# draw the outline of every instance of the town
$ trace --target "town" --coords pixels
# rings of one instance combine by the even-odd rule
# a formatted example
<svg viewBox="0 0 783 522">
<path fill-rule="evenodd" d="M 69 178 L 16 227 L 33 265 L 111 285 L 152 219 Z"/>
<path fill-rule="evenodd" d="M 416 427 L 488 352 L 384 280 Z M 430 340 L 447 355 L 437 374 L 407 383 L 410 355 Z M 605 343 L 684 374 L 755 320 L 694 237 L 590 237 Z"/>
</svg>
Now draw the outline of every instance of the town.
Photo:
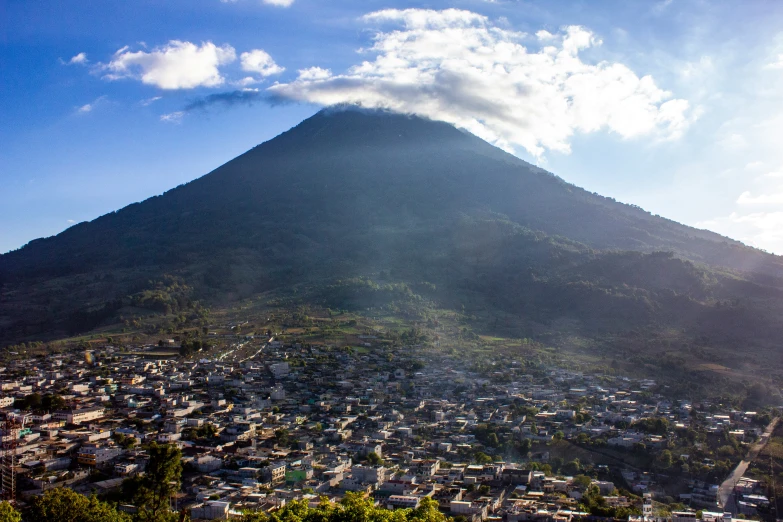
<svg viewBox="0 0 783 522">
<path fill-rule="evenodd" d="M 16 354 L 2 370 L 4 492 L 23 502 L 59 486 L 108 498 L 120 491 L 124 480 L 144 472 L 149 459 L 145 446 L 152 442 L 180 447 L 184 469 L 181 491 L 172 500 L 172 510 L 189 509 L 192 520 L 231 519 L 246 511 L 274 512 L 293 500 L 338 501 L 348 492 L 358 493 L 389 509 L 415 508 L 426 498 L 436 501 L 440 512 L 457 520 L 566 521 L 584 518 L 683 522 L 693 520 L 766 519 L 773 510 L 765 481 L 740 474 L 728 486 L 720 487 L 746 454 L 768 438 L 777 420 L 767 411 L 745 411 L 713 402 L 669 397 L 654 380 L 627 377 L 615 372 L 585 372 L 552 363 L 502 357 L 479 366 L 458 352 L 418 344 L 415 333 L 395 343 L 371 332 L 354 336 L 352 345 L 311 344 L 273 330 L 243 335 L 238 324 L 204 327 L 201 340 L 162 337 L 157 343 L 121 346 L 110 339 L 45 357 Z"/>
</svg>

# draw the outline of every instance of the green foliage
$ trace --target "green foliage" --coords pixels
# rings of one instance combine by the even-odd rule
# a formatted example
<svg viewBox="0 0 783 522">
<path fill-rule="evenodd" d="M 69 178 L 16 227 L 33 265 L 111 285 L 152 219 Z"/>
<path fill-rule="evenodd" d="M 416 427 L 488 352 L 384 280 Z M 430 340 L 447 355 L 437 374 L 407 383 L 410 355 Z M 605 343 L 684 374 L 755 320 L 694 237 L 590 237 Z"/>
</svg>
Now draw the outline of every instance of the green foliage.
<svg viewBox="0 0 783 522">
<path fill-rule="evenodd" d="M 674 462 L 673 456 L 670 450 L 667 449 L 662 451 L 657 457 L 655 462 L 656 466 L 663 469 L 667 469 L 671 468 Z"/>
<path fill-rule="evenodd" d="M 474 461 L 478 464 L 488 464 L 493 462 L 493 458 L 488 455 L 480 451 L 475 453 L 474 457 Z"/>
<path fill-rule="evenodd" d="M 587 490 L 587 489 L 592 483 L 592 479 L 585 475 L 578 475 L 573 478 L 573 483 L 577 486 L 583 490 Z"/>
<path fill-rule="evenodd" d="M 197 339 L 190 340 L 186 339 L 182 339 L 180 348 L 179 352 L 181 356 L 186 357 L 190 356 L 203 350 L 208 350 L 212 347 L 208 342 Z"/>
<path fill-rule="evenodd" d="M 133 306 L 163 313 L 168 314 L 174 313 L 180 310 L 187 309 L 190 304 L 189 295 L 191 292 L 191 288 L 185 284 L 182 280 L 173 276 L 165 275 L 162 280 L 151 284 L 153 288 L 130 296 L 130 301 Z"/>
<path fill-rule="evenodd" d="M 606 517 L 611 517 L 617 519 L 627 519 L 629 515 L 638 515 L 642 513 L 637 507 L 627 508 L 614 508 L 608 505 L 605 498 L 601 496 L 597 486 L 591 484 L 587 489 L 583 495 L 581 502 L 584 510 L 595 516 Z"/>
<path fill-rule="evenodd" d="M 21 515 L 11 504 L 6 501 L 2 501 L 4 502 L 0 502 L 0 522 L 21 522 Z"/>
<path fill-rule="evenodd" d="M 324 499 L 316 508 L 309 507 L 307 501 L 303 500 L 290 502 L 280 510 L 268 515 L 258 512 L 251 512 L 243 514 L 240 522 L 446 522 L 447 518 L 437 510 L 437 502 L 429 498 L 424 498 L 418 508 L 410 509 L 388 510 L 384 508 L 375 506 L 372 499 L 365 499 L 360 494 L 348 492 L 340 503 L 330 503 Z"/>
<path fill-rule="evenodd" d="M 669 427 L 669 423 L 668 419 L 660 417 L 655 418 L 650 418 L 642 419 L 634 423 L 632 427 L 641 431 L 648 433 L 660 435 L 665 435 L 668 431 Z"/>
<path fill-rule="evenodd" d="M 25 522 L 130 522 L 131 520 L 129 516 L 116 510 L 112 505 L 100 501 L 94 497 L 86 497 L 66 488 L 55 488 L 38 497 L 34 497 L 30 504 L 30 508 L 25 515 Z"/>
<path fill-rule="evenodd" d="M 209 439 L 216 438 L 218 431 L 214 424 L 207 422 L 193 430 L 194 435 L 198 438 Z"/>
<path fill-rule="evenodd" d="M 112 435 L 113 440 L 119 445 L 125 449 L 133 449 L 137 445 L 137 441 L 135 437 L 131 436 L 126 436 L 125 434 L 115 431 Z"/>
<path fill-rule="evenodd" d="M 123 483 L 123 492 L 139 509 L 136 519 L 140 522 L 157 522 L 164 521 L 174 515 L 169 509 L 169 504 L 171 496 L 179 491 L 182 471 L 181 454 L 180 450 L 174 445 L 160 445 L 154 442 L 148 448 L 150 459 L 144 474 L 127 479 Z"/>
<path fill-rule="evenodd" d="M 286 428 L 282 428 L 275 431 L 274 434 L 277 444 L 281 446 L 286 447 L 290 444 L 291 441 L 289 432 Z"/>
<path fill-rule="evenodd" d="M 582 467 L 578 458 L 564 464 L 561 469 L 564 474 L 572 476 L 578 474 Z"/>
<path fill-rule="evenodd" d="M 60 396 L 55 394 L 47 393 L 42 396 L 38 393 L 33 393 L 15 401 L 13 407 L 25 410 L 40 411 L 54 411 L 63 409 L 67 406 L 65 400 Z"/>
<path fill-rule="evenodd" d="M 383 465 L 383 459 L 374 452 L 370 452 L 367 456 L 367 459 L 371 464 L 376 465 Z"/>
</svg>

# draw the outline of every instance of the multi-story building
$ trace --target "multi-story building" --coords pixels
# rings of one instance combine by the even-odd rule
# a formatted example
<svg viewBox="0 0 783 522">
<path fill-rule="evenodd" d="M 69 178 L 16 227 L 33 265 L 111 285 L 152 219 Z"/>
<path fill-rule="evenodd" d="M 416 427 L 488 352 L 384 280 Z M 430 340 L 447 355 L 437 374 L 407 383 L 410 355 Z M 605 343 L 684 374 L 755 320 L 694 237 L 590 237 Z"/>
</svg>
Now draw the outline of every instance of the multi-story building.
<svg viewBox="0 0 783 522">
<path fill-rule="evenodd" d="M 89 466 L 96 466 L 112 460 L 123 454 L 123 450 L 121 448 L 110 446 L 104 446 L 93 444 L 84 444 L 79 450 L 77 457 L 77 463 Z"/>
<path fill-rule="evenodd" d="M 105 413 L 105 408 L 101 407 L 91 407 L 93 408 L 88 408 L 73 410 L 67 410 L 54 413 L 54 419 L 63 420 L 68 423 L 73 424 L 80 424 L 104 417 Z"/>
</svg>

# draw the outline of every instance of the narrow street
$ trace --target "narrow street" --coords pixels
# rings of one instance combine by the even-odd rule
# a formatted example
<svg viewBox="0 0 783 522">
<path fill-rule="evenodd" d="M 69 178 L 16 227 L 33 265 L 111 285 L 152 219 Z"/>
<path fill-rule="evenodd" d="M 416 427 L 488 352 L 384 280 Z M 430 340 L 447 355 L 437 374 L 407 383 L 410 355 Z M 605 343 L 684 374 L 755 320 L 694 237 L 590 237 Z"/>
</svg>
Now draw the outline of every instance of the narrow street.
<svg viewBox="0 0 783 522">
<path fill-rule="evenodd" d="M 776 418 L 771 421 L 758 441 L 751 448 L 745 458 L 737 466 L 723 483 L 721 484 L 719 492 L 719 502 L 725 512 L 730 512 L 736 516 L 737 512 L 732 493 L 735 484 L 743 476 L 751 462 L 756 458 L 769 440 L 772 433 L 779 419 Z"/>
</svg>

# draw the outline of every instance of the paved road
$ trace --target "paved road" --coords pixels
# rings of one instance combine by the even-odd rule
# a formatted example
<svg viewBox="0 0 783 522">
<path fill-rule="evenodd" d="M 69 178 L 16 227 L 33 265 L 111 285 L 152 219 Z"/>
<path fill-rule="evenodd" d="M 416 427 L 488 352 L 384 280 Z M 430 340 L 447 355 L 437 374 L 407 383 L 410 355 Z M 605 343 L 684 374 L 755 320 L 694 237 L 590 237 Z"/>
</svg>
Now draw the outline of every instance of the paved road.
<svg viewBox="0 0 783 522">
<path fill-rule="evenodd" d="M 742 460 L 725 481 L 721 484 L 719 492 L 719 501 L 724 511 L 731 512 L 736 515 L 736 507 L 734 504 L 734 496 L 731 494 L 736 483 L 743 476 L 751 462 L 756 458 L 768 441 L 779 419 L 775 417 L 767 427 L 758 441 L 750 449 L 744 460 Z"/>
</svg>

